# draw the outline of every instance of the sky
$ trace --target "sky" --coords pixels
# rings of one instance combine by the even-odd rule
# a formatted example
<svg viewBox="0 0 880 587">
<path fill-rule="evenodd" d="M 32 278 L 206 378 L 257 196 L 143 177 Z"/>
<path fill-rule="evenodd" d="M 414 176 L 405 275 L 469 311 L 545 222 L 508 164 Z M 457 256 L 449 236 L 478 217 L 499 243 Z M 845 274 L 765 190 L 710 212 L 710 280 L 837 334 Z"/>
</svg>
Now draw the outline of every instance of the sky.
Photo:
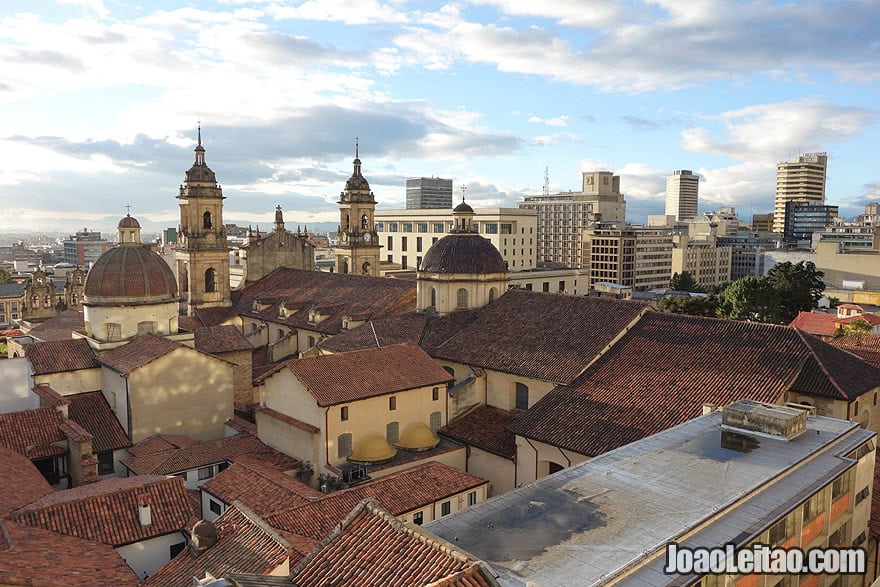
<svg viewBox="0 0 880 587">
<path fill-rule="evenodd" d="M 105 0 L 15 0 L 0 5 L 0 230 L 111 230 L 128 209 L 146 228 L 178 225 L 177 190 L 193 160 L 199 123 L 207 161 L 225 190 L 224 221 L 270 227 L 275 206 L 282 205 L 288 225 L 336 221 L 338 196 L 351 172 L 357 138 L 364 170 L 381 208 L 404 208 L 407 176 L 452 177 L 456 198 L 463 192 L 474 207 L 514 206 L 525 195 L 542 193 L 547 173 L 550 193 L 580 189 L 582 171 L 608 170 L 620 175 L 629 222 L 644 222 L 647 214 L 663 213 L 665 177 L 680 168 L 700 174 L 700 211 L 734 205 L 743 219 L 772 210 L 776 164 L 805 152 L 829 153 L 826 199 L 848 217 L 861 213 L 866 202 L 880 199 L 878 108 L 880 104 L 880 1 L 590 0 L 462 0 L 454 3 L 393 0 L 200 0 L 196 2 Z"/>
</svg>

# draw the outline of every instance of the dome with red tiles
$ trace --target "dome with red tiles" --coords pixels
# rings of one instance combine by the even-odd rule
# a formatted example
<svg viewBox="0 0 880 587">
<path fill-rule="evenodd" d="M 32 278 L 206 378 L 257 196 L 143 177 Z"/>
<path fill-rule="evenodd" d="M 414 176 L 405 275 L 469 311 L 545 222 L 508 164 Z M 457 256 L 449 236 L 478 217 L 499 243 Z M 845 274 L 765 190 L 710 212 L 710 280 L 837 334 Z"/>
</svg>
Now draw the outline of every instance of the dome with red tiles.
<svg viewBox="0 0 880 587">
<path fill-rule="evenodd" d="M 88 274 L 85 286 L 86 304 L 117 302 L 130 303 L 134 301 L 150 303 L 171 301 L 177 298 L 178 291 L 175 277 L 170 267 L 159 255 L 146 248 L 140 243 L 124 243 L 105 252 L 95 263 Z"/>
<path fill-rule="evenodd" d="M 122 218 L 118 224 L 118 228 L 141 228 L 139 222 L 129 214 Z"/>
</svg>

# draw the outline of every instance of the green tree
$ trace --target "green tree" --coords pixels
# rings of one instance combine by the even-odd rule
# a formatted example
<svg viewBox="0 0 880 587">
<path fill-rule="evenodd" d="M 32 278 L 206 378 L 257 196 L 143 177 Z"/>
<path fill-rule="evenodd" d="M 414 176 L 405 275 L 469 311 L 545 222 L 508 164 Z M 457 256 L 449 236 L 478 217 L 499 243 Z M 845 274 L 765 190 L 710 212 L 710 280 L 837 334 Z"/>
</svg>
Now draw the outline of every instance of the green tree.
<svg viewBox="0 0 880 587">
<path fill-rule="evenodd" d="M 677 291 L 698 292 L 702 292 L 704 291 L 689 272 L 685 271 L 680 274 L 678 273 L 674 273 L 670 283 L 670 288 Z"/>
<path fill-rule="evenodd" d="M 739 279 L 728 286 L 724 292 L 720 306 L 719 312 L 722 316 L 732 319 L 776 323 L 782 323 L 779 295 L 767 278 L 750 276 Z"/>
<path fill-rule="evenodd" d="M 719 299 L 713 295 L 708 296 L 691 297 L 677 296 L 666 296 L 661 299 L 658 305 L 659 309 L 664 312 L 713 317 L 718 315 L 719 303 Z"/>
<path fill-rule="evenodd" d="M 816 269 L 814 263 L 801 261 L 796 264 L 788 262 L 775 265 L 767 274 L 767 280 L 771 286 L 778 294 L 781 320 L 785 323 L 789 323 L 802 311 L 809 311 L 817 307 L 825 287 L 823 280 L 824 273 Z"/>
<path fill-rule="evenodd" d="M 872 332 L 872 326 L 868 320 L 863 318 L 855 318 L 845 325 L 843 329 L 837 331 L 843 333 Z"/>
<path fill-rule="evenodd" d="M 2 284 L 9 283 L 11 276 L 9 272 L 4 269 L 0 268 L 0 284 Z"/>
</svg>

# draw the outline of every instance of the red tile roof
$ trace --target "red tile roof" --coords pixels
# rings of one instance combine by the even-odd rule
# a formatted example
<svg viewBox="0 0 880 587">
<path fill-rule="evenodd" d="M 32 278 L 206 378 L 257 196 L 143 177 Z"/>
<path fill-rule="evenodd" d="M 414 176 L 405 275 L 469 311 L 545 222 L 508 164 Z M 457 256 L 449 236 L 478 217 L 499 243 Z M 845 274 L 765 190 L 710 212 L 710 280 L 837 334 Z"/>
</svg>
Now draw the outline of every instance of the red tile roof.
<svg viewBox="0 0 880 587">
<path fill-rule="evenodd" d="M 441 435 L 477 448 L 493 453 L 506 459 L 513 460 L 516 455 L 515 435 L 505 429 L 522 413 L 516 410 L 507 411 L 493 406 L 480 406 L 455 420 L 439 431 Z"/>
<path fill-rule="evenodd" d="M 837 328 L 838 317 L 834 314 L 807 312 L 800 312 L 790 325 L 804 331 L 817 336 L 823 336 L 828 337 L 833 336 Z"/>
<path fill-rule="evenodd" d="M 332 493 L 318 501 L 269 516 L 266 521 L 275 528 L 320 540 L 325 536 L 362 500 L 368 498 L 376 499 L 386 509 L 394 515 L 399 515 L 437 502 L 456 494 L 476 488 L 489 482 L 483 479 L 434 461 L 429 461 L 415 467 L 344 490 Z"/>
<path fill-rule="evenodd" d="M 55 533 L 39 528 L 0 519 L 0 585 L 26 585 L 32 587 L 79 587 L 132 586 L 140 584 L 137 576 L 111 546 Z"/>
<path fill-rule="evenodd" d="M 382 277 L 375 277 L 280 268 L 243 290 L 234 307 L 237 314 L 261 318 L 268 321 L 328 334 L 336 334 L 342 331 L 342 320 L 344 316 L 355 316 L 365 319 L 408 313 L 416 307 L 416 290 L 414 281 Z M 310 309 L 318 309 L 326 318 L 317 323 L 309 322 Z M 283 302 L 290 315 L 286 318 L 280 317 L 279 309 Z M 260 301 L 266 306 L 262 311 L 254 308 L 254 301 Z"/>
<path fill-rule="evenodd" d="M 256 435 L 257 431 L 256 424 L 235 413 L 235 416 L 226 422 L 226 426 L 230 427 L 240 433 L 246 433 Z"/>
<path fill-rule="evenodd" d="M 254 436 L 247 434 L 239 434 L 212 441 L 198 442 L 191 445 L 179 448 L 170 448 L 166 450 L 125 459 L 120 462 L 134 474 L 139 475 L 164 475 L 173 474 L 213 464 L 229 461 L 238 455 L 258 455 L 265 453 L 277 452 L 265 445 Z"/>
<path fill-rule="evenodd" d="M 401 522 L 373 500 L 365 500 L 357 505 L 334 531 L 307 557 L 292 571 L 293 579 L 298 587 L 316 587 L 330 584 L 351 587 L 410 587 L 418 585 L 457 585 L 441 581 L 456 579 L 459 585 L 486 587 L 497 584 L 489 573 L 480 571 L 478 561 L 446 542 L 421 528 Z M 466 570 L 470 576 L 462 575 Z"/>
<path fill-rule="evenodd" d="M 239 330 L 234 326 L 229 325 L 227 326 L 212 326 L 199 328 L 194 331 L 194 344 L 196 349 L 209 354 L 214 354 L 238 351 L 252 351 L 253 347 Z"/>
<path fill-rule="evenodd" d="M 194 516 L 182 479 L 177 477 L 151 476 L 136 476 L 125 478 L 113 478 L 51 494 L 11 514 L 10 518 L 19 523 L 35 526 L 63 534 L 116 546 L 137 542 L 183 529 Z M 138 503 L 146 503 L 151 506 L 152 525 L 142 526 L 138 519 Z"/>
<path fill-rule="evenodd" d="M 182 343 L 148 333 L 140 336 L 126 344 L 101 354 L 97 359 L 100 363 L 120 373 L 126 375 L 139 368 L 179 348 L 185 347 Z"/>
<path fill-rule="evenodd" d="M 33 388 L 31 391 L 40 398 L 40 407 L 53 407 L 61 405 L 69 405 L 70 401 L 50 387 L 45 384 L 40 384 Z"/>
<path fill-rule="evenodd" d="M 830 339 L 828 343 L 836 347 L 841 348 L 857 355 L 870 364 L 876 367 L 880 367 L 880 335 L 873 334 L 865 332 L 854 332 Z"/>
<path fill-rule="evenodd" d="M 648 308 L 643 303 L 514 290 L 510 290 L 493 303 L 482 309 L 476 319 L 442 344 L 431 355 L 455 362 L 558 383 L 567 383 L 574 379 L 589 363 Z"/>
<path fill-rule="evenodd" d="M 412 344 L 402 344 L 387 347 L 301 359 L 289 360 L 284 363 L 299 381 L 312 393 L 319 405 L 323 407 L 426 386 L 445 384 L 451 376 L 424 351 Z"/>
<path fill-rule="evenodd" d="M 787 327 L 672 314 L 652 313 L 645 316 L 601 358 L 568 386 L 557 387 L 508 427 L 511 432 L 586 455 L 594 456 L 676 425 L 700 414 L 703 402 L 722 406 L 742 398 L 777 403 L 789 389 L 802 393 L 852 399 L 880 382 L 880 372 L 856 357 L 832 347 L 809 335 Z"/>
<path fill-rule="evenodd" d="M 81 426 L 93 436 L 92 448 L 95 453 L 119 449 L 131 446 L 131 443 L 118 420 L 101 392 L 96 391 L 66 396 L 65 400 L 69 400 L 68 414 L 69 418 Z"/>
<path fill-rule="evenodd" d="M 157 434 L 141 441 L 128 449 L 129 453 L 137 457 L 154 454 L 165 451 L 194 445 L 199 442 L 184 436 Z"/>
<path fill-rule="evenodd" d="M 193 577 L 203 578 L 207 571 L 217 577 L 226 576 L 230 573 L 247 573 L 264 574 L 272 571 L 285 562 L 292 547 L 281 535 L 272 529 L 259 517 L 240 503 L 236 503 L 214 522 L 218 531 L 218 542 L 196 557 L 187 548 L 147 580 L 144 585 L 155 587 L 179 587 L 192 584 Z"/>
<path fill-rule="evenodd" d="M 261 413 L 273 418 L 284 422 L 312 434 L 316 434 L 320 433 L 320 428 L 314 426 L 282 413 L 270 408 L 262 407 L 256 410 L 257 413 Z"/>
<path fill-rule="evenodd" d="M 216 326 L 234 316 L 234 309 L 231 307 L 212 307 L 210 308 L 199 308 L 195 309 L 195 314 L 201 326 Z M 233 299 L 235 299 L 235 295 L 240 292 L 233 292 Z"/>
<path fill-rule="evenodd" d="M 69 339 L 44 342 L 39 342 L 23 345 L 24 353 L 32 365 L 35 375 L 42 375 L 77 370 L 97 368 L 99 367 L 92 349 L 86 339 Z"/>
<path fill-rule="evenodd" d="M 51 493 L 53 489 L 29 458 L 9 449 L 0 447 L 0 490 L 0 517 Z"/>
<path fill-rule="evenodd" d="M 880 453 L 876 453 L 872 495 L 871 510 L 869 524 L 870 533 L 875 537 L 880 537 Z"/>
<path fill-rule="evenodd" d="M 28 331 L 27 335 L 42 341 L 71 340 L 72 332 L 84 332 L 84 315 L 82 310 L 78 310 L 68 309 L 40 323 Z"/>
<path fill-rule="evenodd" d="M 277 512 L 301 506 L 326 496 L 279 470 L 268 467 L 257 461 L 245 458 L 238 460 L 223 471 L 203 484 L 201 490 L 218 498 L 228 505 L 237 500 L 260 516 L 265 517 Z"/>
<path fill-rule="evenodd" d="M 51 407 L 47 407 L 8 413 L 0 414 L 0 445 L 27 456 L 31 448 L 42 447 L 66 440 L 66 437 L 60 429 L 63 418 L 62 414 Z"/>
<path fill-rule="evenodd" d="M 854 322 L 859 320 L 864 321 L 873 326 L 880 324 L 880 316 L 873 314 L 861 314 L 861 315 L 838 319 L 837 322 L 839 324 L 843 324 L 848 325 Z"/>
</svg>

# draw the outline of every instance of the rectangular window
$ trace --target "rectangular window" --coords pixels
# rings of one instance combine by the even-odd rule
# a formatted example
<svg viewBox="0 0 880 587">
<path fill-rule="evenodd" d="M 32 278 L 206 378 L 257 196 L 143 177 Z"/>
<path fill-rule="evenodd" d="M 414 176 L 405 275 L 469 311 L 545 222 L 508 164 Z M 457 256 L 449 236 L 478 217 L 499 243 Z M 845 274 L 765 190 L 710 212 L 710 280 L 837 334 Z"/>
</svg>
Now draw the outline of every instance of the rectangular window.
<svg viewBox="0 0 880 587">
<path fill-rule="evenodd" d="M 407 269 L 407 257 L 406 255 L 402 255 L 401 258 L 401 269 Z"/>
<path fill-rule="evenodd" d="M 423 523 L 423 512 L 417 512 L 413 514 L 413 524 L 418 525 L 422 525 Z"/>
<path fill-rule="evenodd" d="M 490 223 L 486 222 L 488 223 L 484 223 L 484 233 L 489 234 L 498 234 L 498 224 L 496 223 Z"/>
<path fill-rule="evenodd" d="M 113 451 L 103 451 L 97 453 L 98 465 L 98 475 L 106 475 L 113 474 L 115 471 Z"/>
<path fill-rule="evenodd" d="M 446 501 L 441 504 L 441 516 L 445 516 L 450 514 L 451 512 L 451 503 L 450 501 Z"/>
<path fill-rule="evenodd" d="M 316 342 L 315 338 L 312 336 L 308 336 L 308 348 L 312 348 L 315 346 Z"/>
<path fill-rule="evenodd" d="M 406 236 L 402 236 L 404 237 L 401 237 L 401 250 L 403 251 L 407 251 L 408 247 L 408 239 Z"/>
<path fill-rule="evenodd" d="M 433 232 L 436 233 L 444 233 L 445 231 L 445 227 L 443 223 L 434 223 L 433 226 Z"/>
<path fill-rule="evenodd" d="M 421 268 L 422 260 L 422 256 L 417 256 L 416 259 L 416 263 L 415 267 L 417 270 L 420 266 Z"/>
<path fill-rule="evenodd" d="M 388 254 L 387 257 L 387 262 L 389 263 L 393 263 L 393 256 L 392 254 Z"/>
<path fill-rule="evenodd" d="M 208 479 L 214 476 L 214 470 L 212 465 L 207 467 L 203 467 L 198 469 L 198 480 L 203 480 Z"/>
<path fill-rule="evenodd" d="M 386 248 L 389 252 L 393 250 L 393 237 L 388 235 L 387 240 L 387 244 Z"/>
<path fill-rule="evenodd" d="M 396 444 L 399 440 L 399 422 L 392 422 L 386 425 L 386 439 L 389 444 Z"/>
<path fill-rule="evenodd" d="M 403 232 L 413 232 L 413 224 L 411 223 L 403 223 Z"/>
<path fill-rule="evenodd" d="M 550 290 L 550 286 L 549 282 L 543 282 L 542 285 L 542 291 L 545 292 L 549 292 Z"/>
<path fill-rule="evenodd" d="M 416 251 L 418 252 L 422 252 L 423 248 L 423 241 L 422 237 L 417 237 L 416 240 Z"/>
<path fill-rule="evenodd" d="M 427 233 L 428 231 L 428 223 L 418 223 L 417 228 L 419 233 Z"/>
<path fill-rule="evenodd" d="M 435 386 L 432 390 L 432 401 L 437 401 L 439 398 L 439 388 Z"/>
<path fill-rule="evenodd" d="M 398 232 L 398 223 L 394 222 L 390 222 L 388 228 L 388 232 Z"/>
<path fill-rule="evenodd" d="M 338 442 L 337 440 L 338 450 L 338 458 L 346 458 L 350 456 L 352 452 L 352 436 L 349 432 L 338 436 Z"/>
<path fill-rule="evenodd" d="M 532 285 L 533 284 L 529 283 L 525 285 L 525 289 L 528 291 L 532 291 Z"/>
<path fill-rule="evenodd" d="M 560 292 L 564 292 L 565 290 L 565 282 L 564 280 L 560 280 L 558 284 L 558 291 Z"/>
<path fill-rule="evenodd" d="M 474 491 L 469 493 L 467 499 L 467 504 L 468 506 L 472 506 L 476 504 L 477 502 L 477 492 Z"/>
<path fill-rule="evenodd" d="M 396 398 L 396 396 L 389 397 L 389 410 L 393 411 L 396 410 Z"/>
<path fill-rule="evenodd" d="M 508 224 L 504 223 L 506 224 L 501 224 L 501 234 L 512 234 L 512 224 Z"/>
<path fill-rule="evenodd" d="M 376 231 L 379 232 L 384 232 L 384 222 L 376 222 Z"/>
<path fill-rule="evenodd" d="M 436 433 L 441 427 L 441 412 L 437 411 L 431 413 L 429 422 L 429 426 L 432 432 Z"/>
<path fill-rule="evenodd" d="M 217 515 L 221 515 L 222 511 L 221 504 L 212 499 L 209 499 L 209 505 L 210 511 Z"/>
<path fill-rule="evenodd" d="M 349 410 L 348 406 L 342 406 L 340 409 L 340 420 L 343 421 L 347 421 L 349 418 Z"/>
<path fill-rule="evenodd" d="M 835 501 L 849 491 L 850 487 L 850 479 L 851 475 L 850 473 L 846 473 L 834 481 L 832 488 L 832 501 Z"/>
</svg>

